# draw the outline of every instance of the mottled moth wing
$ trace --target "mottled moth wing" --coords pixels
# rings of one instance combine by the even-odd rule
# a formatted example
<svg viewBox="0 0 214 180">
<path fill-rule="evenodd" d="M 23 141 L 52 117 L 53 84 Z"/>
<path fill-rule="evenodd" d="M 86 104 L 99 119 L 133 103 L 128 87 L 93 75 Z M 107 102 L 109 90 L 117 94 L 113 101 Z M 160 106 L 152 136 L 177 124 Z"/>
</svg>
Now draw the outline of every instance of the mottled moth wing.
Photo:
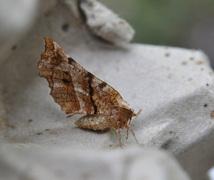
<svg viewBox="0 0 214 180">
<path fill-rule="evenodd" d="M 62 110 L 69 114 L 84 114 L 88 115 L 97 114 L 109 114 L 109 111 L 116 106 L 124 107 L 126 109 L 131 109 L 128 103 L 122 99 L 121 95 L 112 87 L 95 76 L 89 72 L 80 65 L 74 60 L 65 53 L 59 46 L 59 45 L 49 38 L 45 38 L 45 51 L 42 53 L 41 58 L 38 64 L 38 71 L 40 76 L 46 78 L 49 83 L 49 87 L 51 88 L 51 94 L 55 101 L 57 103 L 61 106 Z"/>
</svg>

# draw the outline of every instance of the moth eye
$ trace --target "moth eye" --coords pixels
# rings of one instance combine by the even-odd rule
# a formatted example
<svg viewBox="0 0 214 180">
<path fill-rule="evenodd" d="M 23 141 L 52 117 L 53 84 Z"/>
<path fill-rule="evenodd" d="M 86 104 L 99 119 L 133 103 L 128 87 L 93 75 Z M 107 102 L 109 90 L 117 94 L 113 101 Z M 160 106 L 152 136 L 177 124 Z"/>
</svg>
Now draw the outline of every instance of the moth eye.
<svg viewBox="0 0 214 180">
<path fill-rule="evenodd" d="M 132 114 L 132 111 L 130 110 L 128 110 L 128 114 Z"/>
</svg>

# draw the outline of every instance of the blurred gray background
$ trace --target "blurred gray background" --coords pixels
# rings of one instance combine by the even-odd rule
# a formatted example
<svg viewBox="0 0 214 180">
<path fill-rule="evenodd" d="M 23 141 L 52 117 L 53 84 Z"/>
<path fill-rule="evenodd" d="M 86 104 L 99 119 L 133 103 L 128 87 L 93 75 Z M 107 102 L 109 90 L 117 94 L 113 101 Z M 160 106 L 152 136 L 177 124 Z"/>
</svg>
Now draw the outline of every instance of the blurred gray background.
<svg viewBox="0 0 214 180">
<path fill-rule="evenodd" d="M 214 0 L 178 0 L 180 1 L 172 0 L 116 0 L 99 0 L 113 10 L 118 14 L 129 22 L 133 27 L 136 31 L 135 37 L 133 42 L 148 44 L 161 45 L 182 47 L 192 49 L 199 49 L 205 52 L 209 57 L 211 61 L 213 68 L 214 66 L 214 53 L 213 49 L 214 41 Z"/>
<path fill-rule="evenodd" d="M 212 63 L 212 67 L 214 67 L 214 53 L 213 49 L 214 39 L 214 1 L 212 0 L 151 0 L 99 0 L 104 4 L 120 16 L 128 21 L 132 25 L 136 32 L 133 42 L 148 44 L 182 47 L 190 49 L 199 49 L 205 52 L 209 57 Z M 5 53 L 8 49 L 15 48 L 14 43 L 20 39 L 34 22 L 39 2 L 38 0 L 0 0 L 0 20 L 1 24 L 0 29 L 0 54 Z"/>
</svg>

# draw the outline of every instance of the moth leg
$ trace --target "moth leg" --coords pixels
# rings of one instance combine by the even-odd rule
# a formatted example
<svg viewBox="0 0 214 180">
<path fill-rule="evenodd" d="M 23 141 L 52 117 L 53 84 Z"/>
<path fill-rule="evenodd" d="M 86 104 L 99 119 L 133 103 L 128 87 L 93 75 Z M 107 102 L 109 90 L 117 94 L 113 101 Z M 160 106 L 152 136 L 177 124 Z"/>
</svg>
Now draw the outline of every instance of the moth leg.
<svg viewBox="0 0 214 180">
<path fill-rule="evenodd" d="M 128 139 L 129 130 L 129 126 L 127 125 L 126 124 L 127 131 L 127 135 L 126 139 Z"/>
<path fill-rule="evenodd" d="M 79 113 L 73 113 L 67 116 L 67 118 L 69 118 Z"/>
<path fill-rule="evenodd" d="M 102 115 L 87 115 L 80 118 L 80 119 L 75 122 L 75 126 L 76 125 L 81 128 L 94 130 L 95 131 L 100 130 L 104 130 L 109 129 L 109 125 L 108 121 L 106 117 Z"/>
<path fill-rule="evenodd" d="M 122 149 L 121 137 L 120 130 L 120 129 L 118 129 L 119 139 L 119 144 Z"/>
<path fill-rule="evenodd" d="M 127 135 L 126 139 L 128 139 L 129 130 L 131 122 L 131 118 L 128 125 L 127 123 L 125 126 L 127 129 Z"/>
<path fill-rule="evenodd" d="M 130 129 L 134 138 L 135 138 L 135 140 L 137 143 L 138 145 L 139 143 L 136 137 L 134 132 L 130 126 Z"/>
</svg>

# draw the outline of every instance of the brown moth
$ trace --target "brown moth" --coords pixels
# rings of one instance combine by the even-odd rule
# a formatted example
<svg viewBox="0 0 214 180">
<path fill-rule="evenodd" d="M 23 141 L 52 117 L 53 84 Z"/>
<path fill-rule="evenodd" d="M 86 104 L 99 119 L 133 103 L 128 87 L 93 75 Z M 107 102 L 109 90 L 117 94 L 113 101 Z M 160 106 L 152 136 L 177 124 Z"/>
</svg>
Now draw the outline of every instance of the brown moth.
<svg viewBox="0 0 214 180">
<path fill-rule="evenodd" d="M 123 100 L 120 94 L 112 87 L 89 72 L 80 65 L 63 51 L 58 44 L 49 38 L 45 38 L 45 51 L 41 54 L 41 58 L 38 64 L 38 71 L 40 76 L 46 78 L 48 82 L 51 89 L 50 93 L 54 99 L 56 103 L 60 105 L 62 110 L 66 112 L 70 117 L 75 114 L 81 114 L 85 115 L 75 122 L 78 127 L 88 129 L 95 130 L 104 130 L 112 128 L 118 131 L 119 135 L 119 143 L 122 147 L 121 140 L 120 129 L 127 128 L 127 139 L 129 130 L 130 129 L 137 143 L 138 142 L 133 131 L 130 126 L 132 117 L 137 115 L 127 102 Z"/>
</svg>

